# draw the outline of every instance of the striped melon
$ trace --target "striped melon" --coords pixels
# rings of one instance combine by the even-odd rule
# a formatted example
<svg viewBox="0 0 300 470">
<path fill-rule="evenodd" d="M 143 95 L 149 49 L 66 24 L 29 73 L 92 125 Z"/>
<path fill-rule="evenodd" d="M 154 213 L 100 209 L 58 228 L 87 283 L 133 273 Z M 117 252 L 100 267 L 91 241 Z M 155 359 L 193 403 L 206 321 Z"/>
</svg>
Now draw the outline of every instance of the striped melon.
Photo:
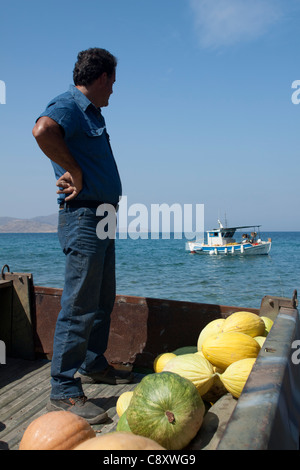
<svg viewBox="0 0 300 470">
<path fill-rule="evenodd" d="M 226 370 L 223 374 L 220 374 L 220 379 L 223 384 L 228 391 L 236 398 L 240 396 L 256 360 L 255 358 L 248 358 L 246 359 L 242 359 L 231 364 Z"/>
<path fill-rule="evenodd" d="M 189 380 L 194 384 L 198 391 L 200 395 L 205 394 L 211 387 L 213 385 L 215 373 L 212 364 L 204 357 L 198 354 L 192 353 L 194 354 L 188 354 L 177 356 L 169 361 L 164 368 L 164 372 L 172 372 L 177 374 Z"/>
<path fill-rule="evenodd" d="M 129 427 L 134 434 L 147 437 L 154 440 L 167 450 L 180 450 L 187 446 L 196 435 L 202 425 L 205 408 L 203 401 L 195 386 L 188 380 L 175 373 L 168 372 L 155 373 L 146 375 L 136 387 L 130 404 L 126 412 Z"/>
</svg>

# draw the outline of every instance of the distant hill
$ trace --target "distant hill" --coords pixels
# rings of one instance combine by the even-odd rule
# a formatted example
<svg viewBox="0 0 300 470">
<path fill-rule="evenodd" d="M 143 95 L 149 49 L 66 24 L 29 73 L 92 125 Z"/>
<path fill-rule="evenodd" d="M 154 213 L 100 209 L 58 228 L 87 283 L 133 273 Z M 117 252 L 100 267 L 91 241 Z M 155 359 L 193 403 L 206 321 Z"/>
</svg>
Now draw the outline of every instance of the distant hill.
<svg viewBox="0 0 300 470">
<path fill-rule="evenodd" d="M 29 219 L 24 219 L 9 217 L 0 217 L 0 233 L 42 233 L 57 232 L 57 224 L 58 218 L 57 214 L 53 214 L 46 216 L 39 216 Z"/>
</svg>

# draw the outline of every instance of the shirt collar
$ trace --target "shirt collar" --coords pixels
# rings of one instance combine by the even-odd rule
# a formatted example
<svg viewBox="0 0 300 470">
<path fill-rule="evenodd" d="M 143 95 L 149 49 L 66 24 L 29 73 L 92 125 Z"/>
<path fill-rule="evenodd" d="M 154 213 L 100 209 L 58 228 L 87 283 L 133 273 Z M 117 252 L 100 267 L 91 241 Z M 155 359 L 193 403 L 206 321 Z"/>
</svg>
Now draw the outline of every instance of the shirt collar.
<svg viewBox="0 0 300 470">
<path fill-rule="evenodd" d="M 101 112 L 100 109 L 101 108 L 96 108 L 96 106 L 74 85 L 70 85 L 70 86 L 69 90 L 77 103 L 81 108 L 84 112 L 86 111 L 89 106 L 93 107 L 96 110 Z"/>
</svg>

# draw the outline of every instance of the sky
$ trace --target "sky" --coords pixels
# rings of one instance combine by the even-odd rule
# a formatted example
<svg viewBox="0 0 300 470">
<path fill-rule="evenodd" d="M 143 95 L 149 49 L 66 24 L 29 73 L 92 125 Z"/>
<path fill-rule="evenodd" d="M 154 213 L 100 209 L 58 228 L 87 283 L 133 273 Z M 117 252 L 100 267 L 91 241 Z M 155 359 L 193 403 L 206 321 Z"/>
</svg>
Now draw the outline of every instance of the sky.
<svg viewBox="0 0 300 470">
<path fill-rule="evenodd" d="M 32 135 L 35 120 L 51 99 L 69 88 L 78 52 L 91 47 L 103 47 L 118 58 L 117 76 L 109 106 L 103 111 L 128 205 L 143 204 L 149 207 L 153 204 L 204 204 L 205 228 L 209 229 L 217 225 L 217 219 L 226 220 L 229 226 L 259 224 L 267 231 L 279 230 L 300 231 L 299 167 L 300 81 L 299 38 L 300 0 L 110 0 L 54 0 L 47 2 L 32 0 L 0 0 L 0 123 L 1 189 L 0 216 L 27 218 L 51 214 L 57 211 L 55 181 L 51 163 L 38 147 Z"/>
</svg>

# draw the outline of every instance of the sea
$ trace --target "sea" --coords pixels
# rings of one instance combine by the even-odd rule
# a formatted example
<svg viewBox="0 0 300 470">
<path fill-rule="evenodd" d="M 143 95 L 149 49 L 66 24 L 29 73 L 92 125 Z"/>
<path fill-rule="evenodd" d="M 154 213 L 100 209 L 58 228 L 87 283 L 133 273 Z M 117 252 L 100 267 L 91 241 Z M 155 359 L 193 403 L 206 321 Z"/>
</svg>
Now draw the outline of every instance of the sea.
<svg viewBox="0 0 300 470">
<path fill-rule="evenodd" d="M 269 295 L 292 298 L 294 290 L 300 291 L 300 232 L 264 232 L 260 234 L 262 239 L 272 238 L 272 247 L 269 255 L 243 256 L 190 254 L 186 249 L 186 238 L 177 234 L 166 237 L 162 234 L 153 239 L 150 235 L 146 237 L 116 237 L 116 266 L 117 294 L 225 305 L 249 308 L 259 308 L 263 297 Z M 32 273 L 34 285 L 63 288 L 65 257 L 61 250 L 56 233 L 0 233 L 0 269 L 7 264 L 11 272 Z"/>
</svg>

